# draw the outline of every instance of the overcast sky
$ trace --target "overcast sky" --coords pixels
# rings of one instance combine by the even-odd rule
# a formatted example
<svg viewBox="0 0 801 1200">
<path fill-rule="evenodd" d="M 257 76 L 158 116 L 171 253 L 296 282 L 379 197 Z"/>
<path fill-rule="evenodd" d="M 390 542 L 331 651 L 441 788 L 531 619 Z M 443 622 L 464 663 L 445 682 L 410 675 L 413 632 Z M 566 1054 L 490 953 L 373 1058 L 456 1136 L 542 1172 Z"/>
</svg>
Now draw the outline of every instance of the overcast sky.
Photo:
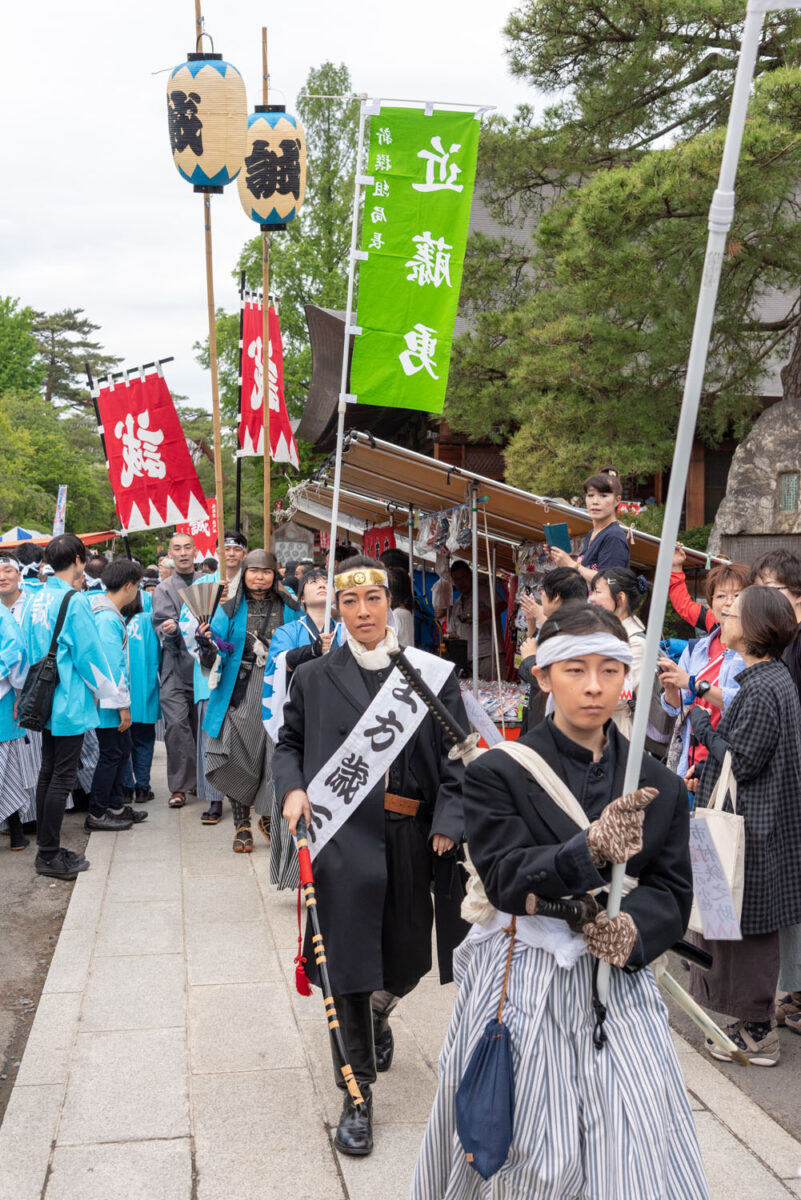
<svg viewBox="0 0 801 1200">
<path fill-rule="evenodd" d="M 20 2 L 6 10 L 4 67 L 0 77 L 0 114 L 4 183 L 0 205 L 0 292 L 45 312 L 78 306 L 101 327 L 98 338 L 128 366 L 173 354 L 175 361 L 164 370 L 173 391 L 187 394 L 196 404 L 210 405 L 210 380 L 194 361 L 191 344 L 207 332 L 202 203 L 172 164 L 166 124 L 166 70 L 184 60 L 192 45 L 194 14 L 192 0 L 140 0 L 127 6 L 99 0 Z M 355 90 L 372 95 L 495 105 L 508 115 L 532 94 L 508 72 L 501 29 L 514 1 L 487 4 L 484 0 L 407 0 L 391 5 L 375 0 L 335 4 L 328 0 L 301 0 L 272 6 L 249 0 L 206 0 L 203 17 L 218 50 L 244 74 L 250 111 L 261 99 L 261 26 L 267 23 L 270 48 L 271 101 L 292 106 L 309 69 L 329 60 L 348 65 Z M 241 247 L 257 228 L 243 213 L 235 184 L 212 200 L 216 303 L 230 311 L 238 306 L 232 272 Z"/>
</svg>

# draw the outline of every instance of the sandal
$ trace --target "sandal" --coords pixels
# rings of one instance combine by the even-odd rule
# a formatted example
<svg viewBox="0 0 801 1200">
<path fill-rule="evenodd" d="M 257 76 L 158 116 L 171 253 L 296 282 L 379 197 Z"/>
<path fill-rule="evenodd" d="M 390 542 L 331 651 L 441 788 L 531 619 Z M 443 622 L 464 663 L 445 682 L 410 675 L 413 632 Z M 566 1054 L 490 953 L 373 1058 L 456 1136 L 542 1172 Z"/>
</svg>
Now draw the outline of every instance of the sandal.
<svg viewBox="0 0 801 1200">
<path fill-rule="evenodd" d="M 778 1025 L 785 1025 L 788 1017 L 801 1017 L 801 992 L 791 992 L 784 995 L 776 1002 L 775 1009 L 776 1020 Z M 793 1026 L 797 1032 L 801 1032 L 801 1026 L 797 1026 L 794 1019 Z"/>
<path fill-rule="evenodd" d="M 221 802 L 212 802 L 207 810 L 202 813 L 201 819 L 201 823 L 205 825 L 215 825 L 220 822 L 222 815 L 222 806 Z"/>
<path fill-rule="evenodd" d="M 186 802 L 185 794 L 181 792 L 173 792 L 169 799 L 168 804 L 169 808 L 179 808 L 184 806 Z"/>
<path fill-rule="evenodd" d="M 258 820 L 258 827 L 268 844 L 270 844 L 271 838 L 270 834 L 271 824 L 270 816 L 261 815 Z"/>
<path fill-rule="evenodd" d="M 250 824 L 246 823 L 237 828 L 235 837 L 233 843 L 233 851 L 236 853 L 251 853 L 253 849 L 253 843 L 252 830 Z"/>
</svg>

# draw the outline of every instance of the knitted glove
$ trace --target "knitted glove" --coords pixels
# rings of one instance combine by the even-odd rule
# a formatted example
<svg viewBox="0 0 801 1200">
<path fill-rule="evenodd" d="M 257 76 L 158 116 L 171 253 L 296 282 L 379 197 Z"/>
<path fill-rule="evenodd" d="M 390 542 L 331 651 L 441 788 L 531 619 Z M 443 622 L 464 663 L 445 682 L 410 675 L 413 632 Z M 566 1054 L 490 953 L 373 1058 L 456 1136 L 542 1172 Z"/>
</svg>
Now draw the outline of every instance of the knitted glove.
<svg viewBox="0 0 801 1200">
<path fill-rule="evenodd" d="M 590 954 L 617 967 L 623 967 L 629 959 L 638 937 L 638 932 L 635 922 L 628 913 L 622 912 L 612 919 L 605 910 L 601 910 L 593 921 L 584 925 L 582 931 Z"/>
<path fill-rule="evenodd" d="M 606 807 L 599 818 L 591 823 L 587 831 L 587 842 L 594 865 L 599 868 L 609 863 L 623 863 L 641 851 L 644 810 L 658 794 L 658 790 L 651 788 L 641 788 L 634 792 L 611 801 Z"/>
</svg>

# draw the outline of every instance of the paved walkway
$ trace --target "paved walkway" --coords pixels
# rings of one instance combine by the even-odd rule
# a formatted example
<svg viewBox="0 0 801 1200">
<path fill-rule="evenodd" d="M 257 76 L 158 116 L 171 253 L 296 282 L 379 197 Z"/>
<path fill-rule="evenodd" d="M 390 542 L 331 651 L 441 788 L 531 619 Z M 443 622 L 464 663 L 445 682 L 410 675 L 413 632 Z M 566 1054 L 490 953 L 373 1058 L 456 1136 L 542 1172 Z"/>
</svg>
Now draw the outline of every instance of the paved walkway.
<svg viewBox="0 0 801 1200">
<path fill-rule="evenodd" d="M 295 995 L 293 958 L 297 934 L 296 897 L 269 887 L 265 842 L 249 857 L 232 854 L 230 819 L 215 827 L 201 827 L 199 801 L 175 812 L 154 801 L 146 823 L 121 835 L 93 834 L 87 847 L 92 869 L 78 877 L 0 1136 L 0 1200 L 370 1200 L 404 1200 L 436 1085 L 436 1061 L 455 993 L 428 977 L 397 1009 L 395 1065 L 376 1085 L 376 1151 L 365 1161 L 342 1158 L 332 1149 L 332 1131 L 339 1113 L 320 998 Z M 677 1046 L 691 1096 L 714 1199 L 771 1200 L 801 1195 L 801 1146 L 677 1035 Z M 164 795 L 163 750 L 158 746 L 155 789 Z"/>
</svg>

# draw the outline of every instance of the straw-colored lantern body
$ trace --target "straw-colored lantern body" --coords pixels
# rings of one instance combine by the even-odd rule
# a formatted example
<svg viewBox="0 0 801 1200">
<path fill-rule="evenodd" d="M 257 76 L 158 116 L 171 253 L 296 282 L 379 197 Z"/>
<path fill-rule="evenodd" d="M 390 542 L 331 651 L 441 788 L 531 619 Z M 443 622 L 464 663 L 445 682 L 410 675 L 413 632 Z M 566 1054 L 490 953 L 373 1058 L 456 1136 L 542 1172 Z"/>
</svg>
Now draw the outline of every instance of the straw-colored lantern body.
<svg viewBox="0 0 801 1200">
<path fill-rule="evenodd" d="M 170 73 L 167 86 L 169 133 L 174 162 L 182 177 L 194 185 L 195 191 L 219 191 L 236 177 L 242 168 L 247 142 L 247 105 L 244 81 L 235 67 L 223 60 L 220 54 L 193 53 Z"/>
<path fill-rule="evenodd" d="M 239 195 L 246 215 L 261 225 L 264 232 L 282 229 L 299 214 L 305 195 L 306 175 L 306 142 L 304 130 L 299 120 L 286 112 L 284 105 L 260 105 L 248 117 L 247 142 L 243 168 L 237 181 Z"/>
</svg>

